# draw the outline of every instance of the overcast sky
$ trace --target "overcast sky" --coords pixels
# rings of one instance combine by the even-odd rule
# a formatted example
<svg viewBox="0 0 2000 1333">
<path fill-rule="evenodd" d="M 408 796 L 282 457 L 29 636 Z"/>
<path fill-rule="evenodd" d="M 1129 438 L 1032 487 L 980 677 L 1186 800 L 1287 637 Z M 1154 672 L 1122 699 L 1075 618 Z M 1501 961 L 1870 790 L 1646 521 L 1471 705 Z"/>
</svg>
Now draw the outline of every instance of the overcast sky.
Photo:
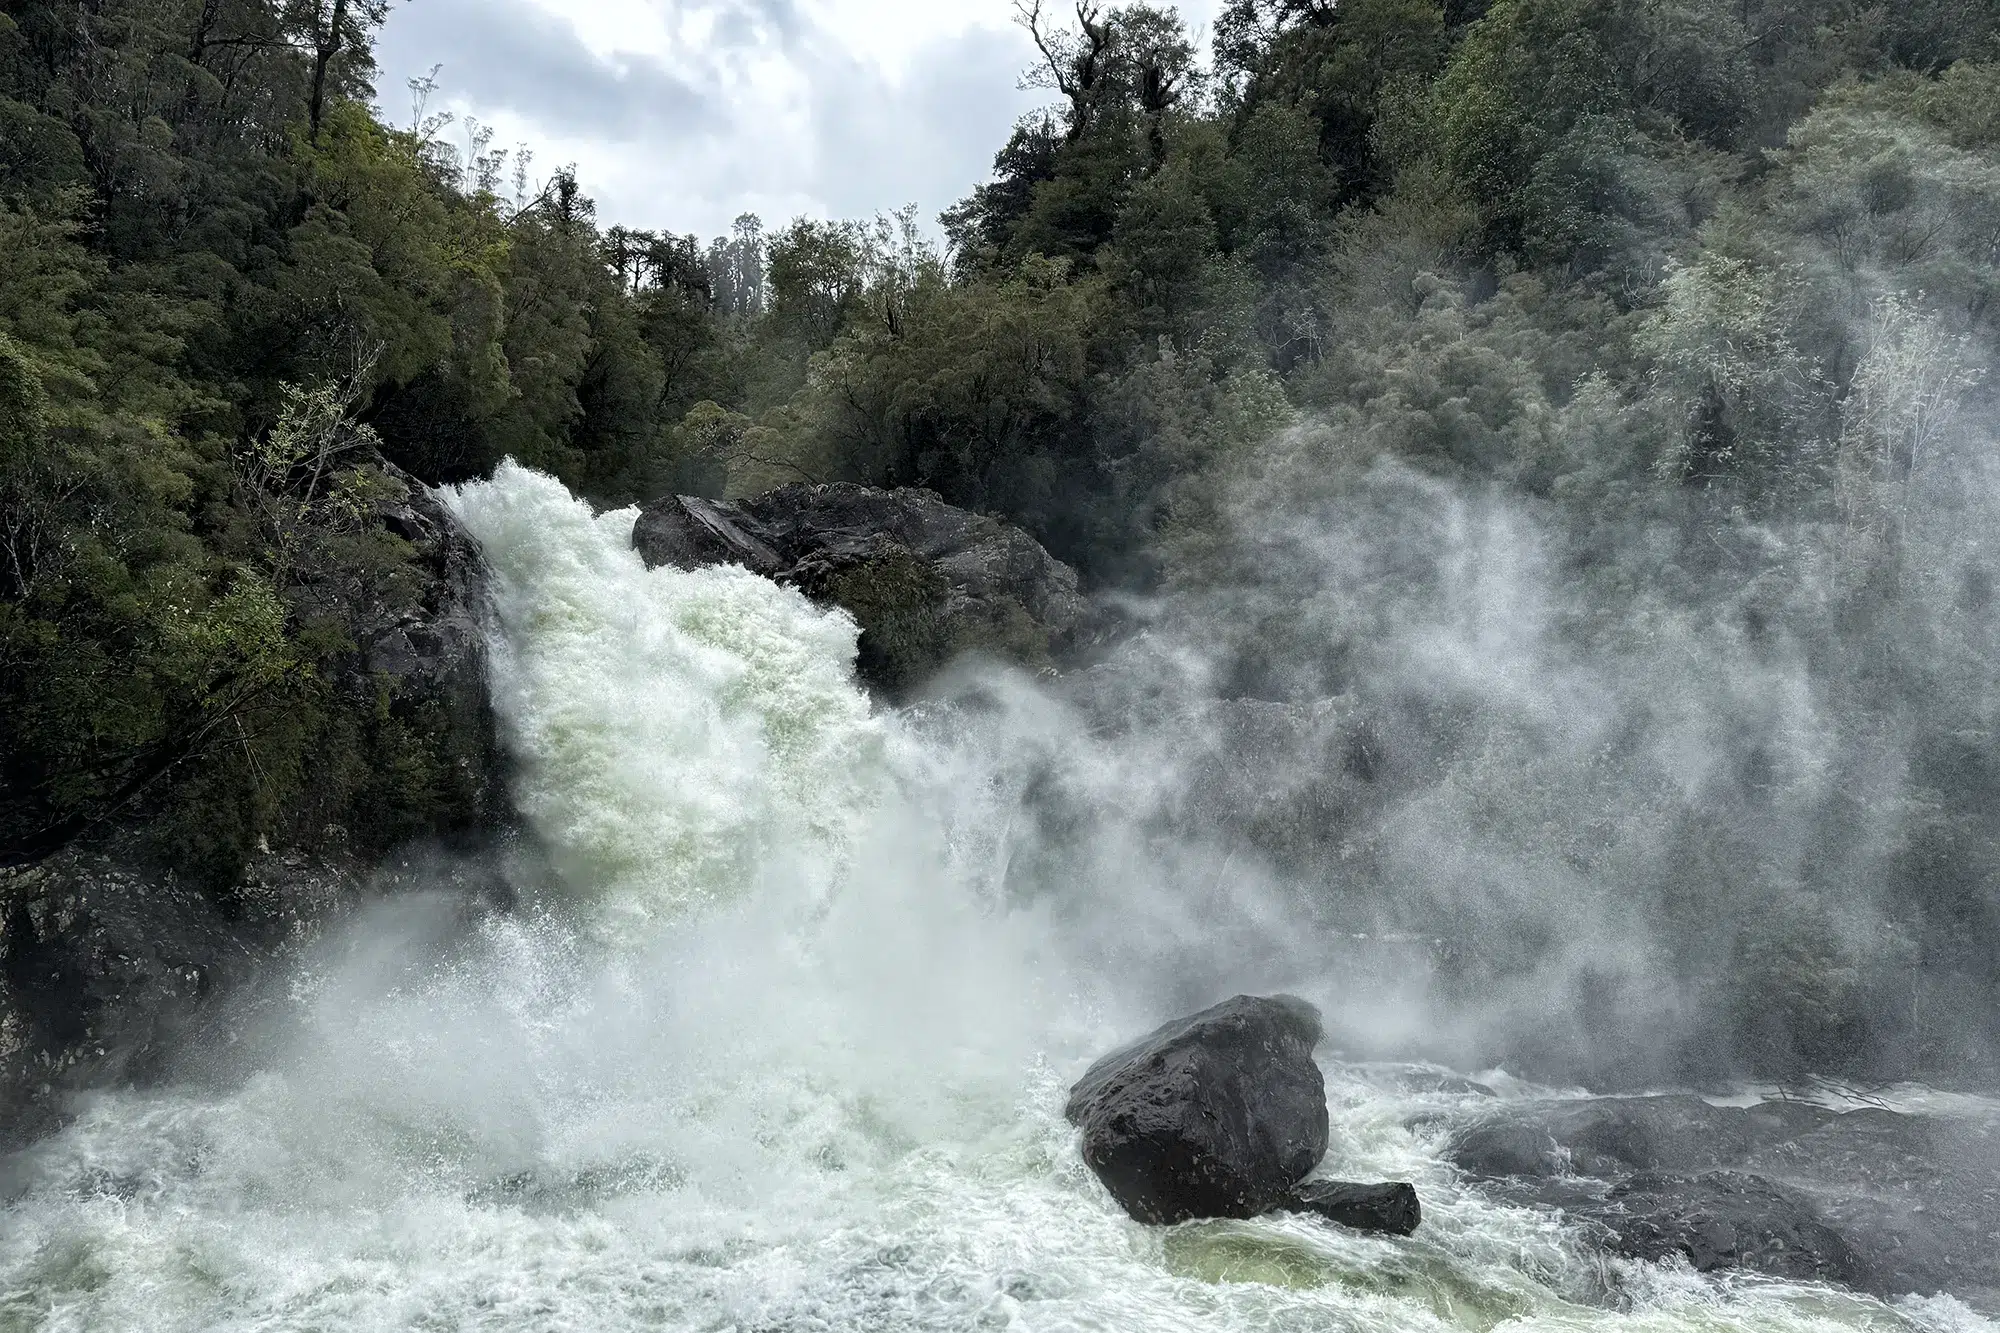
<svg viewBox="0 0 2000 1333">
<path fill-rule="evenodd" d="M 461 117 L 444 135 L 461 138 L 467 114 L 495 128 L 494 147 L 528 145 L 538 179 L 555 166 L 574 162 L 605 223 L 714 236 L 741 212 L 757 212 L 772 224 L 800 215 L 860 218 L 915 202 L 928 222 L 982 179 L 1016 118 L 1046 98 L 1016 87 L 1033 49 L 1012 22 L 1008 0 L 403 0 L 379 36 L 379 103 L 392 122 L 410 123 L 406 81 L 441 64 L 433 107 Z M 1189 0 L 1179 6 L 1192 25 L 1205 25 L 1217 0 Z"/>
</svg>

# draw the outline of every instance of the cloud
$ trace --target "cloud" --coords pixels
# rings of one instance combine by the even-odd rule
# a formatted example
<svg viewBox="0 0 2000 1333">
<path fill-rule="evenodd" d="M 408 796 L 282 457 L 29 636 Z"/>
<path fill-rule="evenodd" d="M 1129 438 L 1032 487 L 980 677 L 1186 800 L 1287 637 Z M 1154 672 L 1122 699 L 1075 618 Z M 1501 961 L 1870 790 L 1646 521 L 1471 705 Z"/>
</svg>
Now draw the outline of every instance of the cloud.
<svg viewBox="0 0 2000 1333">
<path fill-rule="evenodd" d="M 415 0 L 396 9 L 377 47 L 384 107 L 393 119 L 407 120 L 401 84 L 442 63 L 436 109 L 448 109 L 495 128 L 497 145 L 526 144 L 542 167 L 572 162 L 607 222 L 716 236 L 741 212 L 758 212 L 775 225 L 799 214 L 864 218 L 914 202 L 927 222 L 983 181 L 1016 120 L 1041 100 L 1018 89 L 1016 80 L 1035 55 L 1007 0 Z M 1216 0 L 1194 0 L 1180 7 L 1192 26 L 1210 20 Z"/>
<path fill-rule="evenodd" d="M 975 28 L 927 43 L 912 54 L 899 79 L 887 79 L 851 59 L 840 77 L 816 81 L 812 91 L 812 191 L 838 215 L 859 217 L 914 202 L 930 217 L 966 194 L 988 175 L 992 158 L 1005 141 L 1015 120 L 1039 100 L 1016 89 L 1016 78 L 1025 56 L 1008 34 Z"/>
<path fill-rule="evenodd" d="M 504 109 L 551 128 L 582 128 L 613 142 L 638 142 L 655 135 L 682 136 L 718 133 L 728 120 L 712 88 L 704 88 L 649 58 L 598 54 L 586 46 L 572 25 L 525 0 L 423 0 L 398 12 L 377 49 L 384 75 L 383 102 L 393 117 L 398 107 L 390 89 L 440 63 L 446 93 L 479 108 Z M 748 1 L 739 8 L 783 8 L 781 0 Z"/>
<path fill-rule="evenodd" d="M 532 0 L 419 0 L 396 11 L 378 43 L 381 101 L 391 119 L 409 117 L 398 91 L 406 80 L 443 65 L 435 106 L 495 127 L 499 144 L 525 143 L 542 165 L 573 161 L 607 222 L 716 235 L 740 212 L 755 211 L 776 223 L 798 214 L 864 217 L 914 202 L 928 220 L 984 179 L 1014 120 L 1035 103 L 1014 85 L 1030 54 L 1023 36 L 1007 25 L 1003 0 L 948 10 L 896 11 L 895 0 L 852 0 L 842 12 L 808 11 L 799 0 L 623 0 L 561 15 Z"/>
<path fill-rule="evenodd" d="M 762 41 L 768 35 L 774 35 L 787 43 L 797 40 L 806 31 L 808 24 L 795 0 L 725 0 L 705 6 L 683 6 L 687 8 L 705 8 L 715 15 L 715 35 L 726 44 L 743 45 Z"/>
</svg>

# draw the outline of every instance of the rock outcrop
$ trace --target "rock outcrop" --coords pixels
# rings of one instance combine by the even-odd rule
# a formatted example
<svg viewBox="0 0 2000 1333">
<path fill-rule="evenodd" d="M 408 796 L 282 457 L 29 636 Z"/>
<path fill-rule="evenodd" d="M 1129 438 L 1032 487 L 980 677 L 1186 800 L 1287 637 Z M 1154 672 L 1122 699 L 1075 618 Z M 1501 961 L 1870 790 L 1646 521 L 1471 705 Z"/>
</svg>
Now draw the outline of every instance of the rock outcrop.
<svg viewBox="0 0 2000 1333">
<path fill-rule="evenodd" d="M 250 977 L 263 951 L 250 933 L 229 922 L 207 897 L 172 880 L 149 877 L 108 856 L 70 851 L 32 868 L 0 872 L 0 1081 L 0 1148 L 24 1140 L 57 1122 L 66 1093 L 89 1087 L 148 1081 L 159 1074 L 179 1039 L 194 1027 L 205 1004 Z"/>
<path fill-rule="evenodd" d="M 689 569 L 735 563 L 849 611 L 861 626 L 860 669 L 865 680 L 890 693 L 906 692 L 961 654 L 984 653 L 1033 665 L 1047 664 L 1076 649 L 1088 616 L 1075 574 L 1020 528 L 955 508 L 930 491 L 837 485 L 789 485 L 748 500 L 724 502 L 672 496 L 645 506 L 635 527 L 634 545 L 649 565 Z"/>
<path fill-rule="evenodd" d="M 1788 1100 L 1721 1108 L 1691 1095 L 1511 1103 L 1483 1108 L 1448 1130 L 1447 1157 L 1485 1188 L 1514 1202 L 1562 1210 L 1611 1252 L 1651 1261 L 1678 1256 L 1700 1271 L 1742 1269 L 1790 1279 L 1836 1282 L 1879 1296 L 1950 1294 L 1989 1311 L 2000 1309 L 2000 1197 L 2000 1117 L 1905 1114 L 1877 1107 L 1843 1111 Z"/>
<path fill-rule="evenodd" d="M 1311 1056 L 1323 1033 L 1319 1012 L 1303 999 L 1239 997 L 1170 1024 L 1096 1062 L 1071 1090 L 1065 1115 L 1082 1130 L 1084 1159 L 1129 1214 L 1139 1221 L 1166 1225 L 1198 1218 L 1252 1218 L 1282 1205 L 1325 1155 L 1329 1129 L 1323 1076 Z"/>
<path fill-rule="evenodd" d="M 433 493 L 408 477 L 398 477 L 408 489 L 407 497 L 381 505 L 377 520 L 413 547 L 425 579 L 417 608 L 391 615 L 379 606 L 355 607 L 350 612 L 368 672 L 420 684 L 426 691 L 450 702 L 456 712 L 488 716 L 485 633 L 487 574 L 477 545 Z"/>
<path fill-rule="evenodd" d="M 337 587 L 315 590 L 325 615 L 343 620 L 355 649 L 337 666 L 334 682 L 350 709 L 384 711 L 402 733 L 424 748 L 421 756 L 389 756 L 393 762 L 417 757 L 430 775 L 424 805 L 395 811 L 395 825 L 367 830 L 366 850 L 379 853 L 412 838 L 444 838 L 498 828 L 510 820 L 504 761 L 490 700 L 486 632 L 488 588 L 485 562 L 476 543 L 431 491 L 408 477 L 388 469 L 407 494 L 378 504 L 374 520 L 410 546 L 414 583 L 392 600 L 379 589 Z M 349 823 L 366 823 L 366 811 L 345 811 Z"/>
</svg>

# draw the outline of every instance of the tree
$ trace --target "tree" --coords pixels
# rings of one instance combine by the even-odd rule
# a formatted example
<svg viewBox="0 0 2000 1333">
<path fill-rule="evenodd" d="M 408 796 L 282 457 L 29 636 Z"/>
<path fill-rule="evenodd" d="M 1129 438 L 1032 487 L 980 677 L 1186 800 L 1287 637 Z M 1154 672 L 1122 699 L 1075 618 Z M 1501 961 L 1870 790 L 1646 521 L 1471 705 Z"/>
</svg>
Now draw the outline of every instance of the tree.
<svg viewBox="0 0 2000 1333">
<path fill-rule="evenodd" d="M 1298 3 L 1288 0 L 1243 0 L 1224 14 L 1239 35 L 1232 46 L 1240 126 L 1249 125 L 1266 106 L 1293 107 L 1316 124 L 1319 157 L 1338 179 L 1341 203 L 1371 198 L 1392 182 L 1375 144 L 1375 128 L 1387 89 L 1400 84 L 1427 84 L 1442 69 L 1448 46 L 1445 16 L 1436 0 L 1349 0 L 1336 6 Z M 1218 19 L 1218 62 L 1224 59 L 1225 21 Z"/>
<path fill-rule="evenodd" d="M 391 0 L 289 0 L 286 27 L 310 57 L 307 109 L 310 142 L 317 147 L 329 94 L 337 89 L 344 96 L 354 96 L 366 87 L 366 78 L 373 68 L 370 34 L 387 18 Z"/>
</svg>

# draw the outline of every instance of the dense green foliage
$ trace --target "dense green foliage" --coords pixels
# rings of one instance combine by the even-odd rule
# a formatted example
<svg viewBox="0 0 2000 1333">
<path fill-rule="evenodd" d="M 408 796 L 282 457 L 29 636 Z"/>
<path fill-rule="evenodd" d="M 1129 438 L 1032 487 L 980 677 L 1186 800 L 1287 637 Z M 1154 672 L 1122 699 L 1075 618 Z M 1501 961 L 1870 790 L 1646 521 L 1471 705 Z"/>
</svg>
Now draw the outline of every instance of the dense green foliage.
<svg viewBox="0 0 2000 1333">
<path fill-rule="evenodd" d="M 1758 1065 L 1842 1064 L 1901 1043 L 1922 1063 L 1966 1058 L 1963 1024 L 1925 1018 L 2000 996 L 2000 676 L 1988 630 L 1997 571 L 1983 548 L 2000 299 L 2000 19 L 1986 0 L 1230 0 L 1205 67 L 1173 12 L 1139 3 L 1031 19 L 1053 106 L 1021 123 L 934 248 L 912 218 L 739 226 L 716 243 L 600 227 L 572 177 L 501 197 L 502 155 L 443 147 L 437 117 L 397 131 L 367 110 L 371 5 L 357 0 L 9 0 L 0 29 L 0 833 L 13 849 L 42 849 L 142 802 L 167 813 L 165 847 L 224 876 L 259 839 L 372 815 L 378 840 L 421 829 L 452 802 L 409 725 L 356 716 L 328 687 L 351 645 L 330 606 L 393 597 L 408 552 L 358 517 L 401 467 L 426 483 L 476 476 L 511 454 L 608 503 L 679 491 L 744 494 L 796 479 L 919 485 L 1023 523 L 1095 581 L 1224 605 L 1230 689 L 1303 700 L 1359 691 L 1402 720 L 1407 765 L 1385 767 L 1379 819 L 1335 878 L 1427 930 L 1470 929 L 1484 909 L 1396 868 L 1396 811 L 1424 810 L 1517 853 L 1516 882 L 1586 878 L 1666 941 L 1651 960 Z M 1554 606 L 1533 671 L 1586 660 L 1627 672 L 1569 732 L 1474 689 L 1417 688 L 1380 657 L 1451 591 L 1434 561 L 1454 546 L 1489 574 L 1519 555 Z M 1657 776 L 1678 716 L 1712 760 L 1671 790 Z M 1522 926 L 1497 967 L 1532 966 L 1548 944 Z M 1532 535 L 1466 546 L 1463 523 Z M 1524 921 L 1523 891 L 1477 899 Z"/>
<path fill-rule="evenodd" d="M 0 26 L 0 440 L 0 849 L 31 857 L 120 819 L 146 814 L 155 849 L 183 871 L 222 886 L 259 844 L 352 836 L 365 851 L 466 815 L 466 793 L 444 737 L 373 688 L 352 687 L 355 619 L 396 614 L 418 593 L 408 545 L 373 517 L 408 488 L 380 463 L 377 435 L 354 418 L 425 412 L 402 404 L 403 385 L 452 406 L 526 456 L 566 449 L 577 393 L 566 369 L 540 384 L 508 373 L 508 354 L 582 356 L 578 326 L 594 292 L 615 289 L 569 187 L 512 218 L 414 137 L 385 131 L 363 108 L 374 3 L 136 3 L 8 5 Z M 527 283 L 521 253 L 554 276 Z"/>
</svg>

